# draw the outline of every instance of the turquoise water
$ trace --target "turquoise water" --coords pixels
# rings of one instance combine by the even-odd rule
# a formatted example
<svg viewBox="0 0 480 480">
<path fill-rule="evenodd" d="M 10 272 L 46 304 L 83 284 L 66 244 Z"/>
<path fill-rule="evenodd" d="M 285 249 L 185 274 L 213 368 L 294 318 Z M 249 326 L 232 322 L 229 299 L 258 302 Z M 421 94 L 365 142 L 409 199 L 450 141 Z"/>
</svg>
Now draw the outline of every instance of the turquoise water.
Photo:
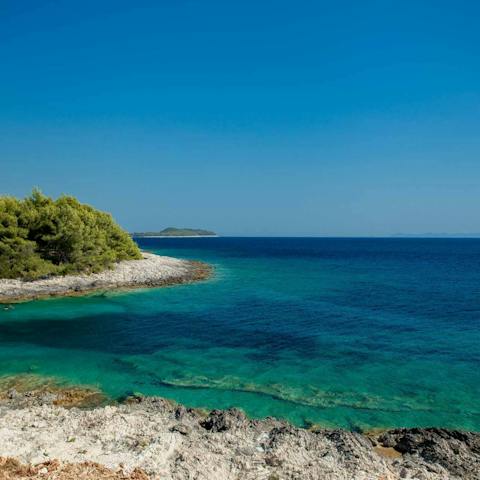
<svg viewBox="0 0 480 480">
<path fill-rule="evenodd" d="M 202 239 L 139 239 L 142 248 L 158 253 L 206 261 L 215 265 L 215 278 L 197 284 L 88 297 L 45 300 L 18 305 L 11 311 L 0 310 L 0 374 L 31 373 L 52 376 L 77 383 L 97 385 L 115 398 L 133 392 L 161 395 L 190 405 L 211 408 L 240 407 L 253 417 L 275 416 L 286 418 L 301 426 L 313 423 L 351 428 L 406 426 L 439 426 L 480 431 L 480 240 L 454 239 L 337 239 L 208 238 Z"/>
</svg>

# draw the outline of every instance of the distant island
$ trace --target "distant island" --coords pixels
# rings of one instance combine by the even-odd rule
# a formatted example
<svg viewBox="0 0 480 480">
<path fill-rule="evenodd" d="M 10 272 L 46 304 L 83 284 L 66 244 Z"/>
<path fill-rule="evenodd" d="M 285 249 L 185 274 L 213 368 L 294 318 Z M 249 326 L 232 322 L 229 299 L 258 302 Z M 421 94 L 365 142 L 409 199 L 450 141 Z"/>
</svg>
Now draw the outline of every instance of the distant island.
<svg viewBox="0 0 480 480">
<path fill-rule="evenodd" d="M 133 237 L 206 237 L 218 236 L 215 232 L 207 230 L 202 229 L 182 228 L 169 227 L 160 231 L 154 232 L 137 232 L 131 233 Z"/>
</svg>

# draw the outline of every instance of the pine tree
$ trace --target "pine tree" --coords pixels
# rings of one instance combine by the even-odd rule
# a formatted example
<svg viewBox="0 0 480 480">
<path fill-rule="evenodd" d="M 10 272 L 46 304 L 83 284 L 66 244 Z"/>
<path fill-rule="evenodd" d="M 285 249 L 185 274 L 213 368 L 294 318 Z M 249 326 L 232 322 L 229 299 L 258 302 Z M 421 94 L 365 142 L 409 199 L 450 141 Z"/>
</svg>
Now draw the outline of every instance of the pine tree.
<svg viewBox="0 0 480 480">
<path fill-rule="evenodd" d="M 41 278 L 46 276 L 85 272 L 98 272 L 111 267 L 120 260 L 137 259 L 142 257 L 138 247 L 128 234 L 118 226 L 109 213 L 99 211 L 88 205 L 82 204 L 73 196 L 62 196 L 56 200 L 43 195 L 40 191 L 35 189 L 30 196 L 23 200 L 6 196 L 0 197 L 0 278 L 19 278 L 30 280 Z"/>
</svg>

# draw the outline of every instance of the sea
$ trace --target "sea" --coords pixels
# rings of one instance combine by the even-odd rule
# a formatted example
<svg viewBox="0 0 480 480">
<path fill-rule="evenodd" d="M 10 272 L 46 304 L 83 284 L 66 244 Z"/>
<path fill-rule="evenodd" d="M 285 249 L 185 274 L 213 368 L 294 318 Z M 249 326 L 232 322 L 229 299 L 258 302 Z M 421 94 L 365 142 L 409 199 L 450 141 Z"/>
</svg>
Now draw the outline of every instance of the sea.
<svg viewBox="0 0 480 480">
<path fill-rule="evenodd" d="M 169 287 L 28 302 L 0 312 L 0 376 L 30 374 L 54 378 L 63 383 L 96 386 L 115 400 L 134 393 L 163 396 L 189 406 L 208 409 L 238 407 L 254 418 L 272 416 L 288 420 L 299 426 L 341 427 L 356 430 L 397 427 L 432 426 L 480 431 L 480 239 L 358 238 L 217 238 L 137 238 L 140 248 L 158 254 L 203 261 L 214 266 L 214 275 L 207 281 Z"/>
</svg>

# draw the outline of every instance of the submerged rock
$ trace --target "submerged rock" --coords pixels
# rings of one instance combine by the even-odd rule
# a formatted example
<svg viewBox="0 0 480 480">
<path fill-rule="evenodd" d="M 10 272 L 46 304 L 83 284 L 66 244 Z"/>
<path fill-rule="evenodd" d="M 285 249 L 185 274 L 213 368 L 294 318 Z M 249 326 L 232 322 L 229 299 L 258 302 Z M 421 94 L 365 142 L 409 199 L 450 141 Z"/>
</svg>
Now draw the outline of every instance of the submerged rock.
<svg viewBox="0 0 480 480">
<path fill-rule="evenodd" d="M 0 377 L 0 407 L 3 403 L 12 408 L 26 408 L 34 406 L 47 405 L 51 405 L 62 406 L 68 408 L 76 407 L 83 408 L 89 408 L 106 404 L 108 399 L 104 393 L 97 389 L 89 386 L 81 386 L 61 385 L 56 380 L 51 378 L 25 374 L 23 375 Z"/>
</svg>

